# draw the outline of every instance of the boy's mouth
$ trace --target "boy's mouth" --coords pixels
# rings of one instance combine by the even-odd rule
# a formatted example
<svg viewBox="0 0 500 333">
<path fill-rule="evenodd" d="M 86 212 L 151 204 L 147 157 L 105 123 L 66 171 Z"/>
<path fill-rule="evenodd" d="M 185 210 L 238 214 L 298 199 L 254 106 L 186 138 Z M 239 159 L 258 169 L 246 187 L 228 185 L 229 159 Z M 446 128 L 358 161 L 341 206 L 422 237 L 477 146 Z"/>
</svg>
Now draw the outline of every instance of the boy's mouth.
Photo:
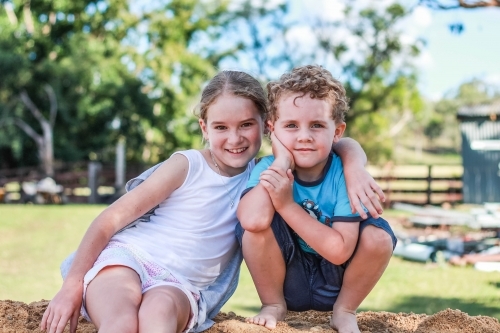
<svg viewBox="0 0 500 333">
<path fill-rule="evenodd" d="M 248 149 L 246 146 L 245 148 L 231 149 L 226 149 L 226 151 L 227 151 L 234 154 L 238 154 L 243 152 Z"/>
</svg>

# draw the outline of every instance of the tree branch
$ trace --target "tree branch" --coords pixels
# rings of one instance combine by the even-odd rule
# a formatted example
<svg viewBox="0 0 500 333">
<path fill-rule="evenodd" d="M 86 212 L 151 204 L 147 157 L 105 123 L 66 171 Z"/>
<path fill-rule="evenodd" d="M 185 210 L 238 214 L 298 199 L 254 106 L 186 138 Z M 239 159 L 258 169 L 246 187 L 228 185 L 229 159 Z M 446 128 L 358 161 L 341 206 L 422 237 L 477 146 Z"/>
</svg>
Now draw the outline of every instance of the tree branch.
<svg viewBox="0 0 500 333">
<path fill-rule="evenodd" d="M 486 0 L 477 1 L 457 0 L 456 4 L 444 4 L 439 1 L 441 0 L 420 0 L 419 3 L 428 7 L 435 9 L 448 10 L 462 8 L 470 9 L 490 7 L 500 7 L 500 0 L 494 0 L 484 1 Z"/>
<path fill-rule="evenodd" d="M 50 116 L 49 120 L 50 124 L 50 127 L 53 128 L 55 123 L 55 119 L 57 114 L 58 108 L 57 99 L 53 89 L 50 84 L 46 84 L 44 87 L 45 90 L 48 95 L 50 103 Z"/>
<path fill-rule="evenodd" d="M 44 117 L 40 111 L 30 98 L 26 91 L 27 90 L 22 90 L 20 94 L 20 97 L 22 101 L 25 105 L 39 122 L 42 123 L 47 121 Z"/>
<path fill-rule="evenodd" d="M 42 143 L 42 136 L 41 136 L 29 125 L 19 118 L 13 118 L 14 124 L 18 126 L 20 128 L 29 136 L 34 139 L 38 146 Z"/>
</svg>

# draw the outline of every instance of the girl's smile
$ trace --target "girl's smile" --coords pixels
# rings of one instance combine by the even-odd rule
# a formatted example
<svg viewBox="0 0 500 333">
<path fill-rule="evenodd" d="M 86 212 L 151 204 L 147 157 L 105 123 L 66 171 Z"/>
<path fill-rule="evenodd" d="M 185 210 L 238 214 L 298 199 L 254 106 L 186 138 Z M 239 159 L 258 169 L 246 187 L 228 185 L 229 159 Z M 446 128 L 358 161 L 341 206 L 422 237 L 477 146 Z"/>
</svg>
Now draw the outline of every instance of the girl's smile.
<svg viewBox="0 0 500 333">
<path fill-rule="evenodd" d="M 216 161 L 220 168 L 221 174 L 225 176 L 233 176 L 242 172 L 246 169 L 248 164 L 256 155 L 260 149 L 263 130 L 263 122 L 258 110 L 253 101 L 246 98 L 233 95 L 229 93 L 225 93 L 220 96 L 210 105 L 208 109 L 206 122 L 200 118 L 199 122 L 203 133 L 204 138 L 208 141 Z M 207 154 L 204 155 L 210 165 L 212 164 Z"/>
</svg>

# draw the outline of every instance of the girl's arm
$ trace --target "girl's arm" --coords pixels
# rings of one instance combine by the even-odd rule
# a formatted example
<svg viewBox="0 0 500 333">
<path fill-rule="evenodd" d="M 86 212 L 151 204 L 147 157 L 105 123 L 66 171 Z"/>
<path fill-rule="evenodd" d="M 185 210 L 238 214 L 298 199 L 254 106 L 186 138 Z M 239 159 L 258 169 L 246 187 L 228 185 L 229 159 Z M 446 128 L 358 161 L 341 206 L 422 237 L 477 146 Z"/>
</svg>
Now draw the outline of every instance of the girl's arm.
<svg viewBox="0 0 500 333">
<path fill-rule="evenodd" d="M 339 142 L 333 145 L 333 149 L 341 158 L 343 166 L 347 189 L 351 207 L 353 214 L 356 210 L 360 214 L 362 218 L 366 219 L 367 215 L 362 207 L 361 202 L 368 211 L 374 218 L 378 218 L 383 211 L 380 201 L 385 202 L 385 195 L 379 186 L 370 174 L 366 171 L 364 167 L 367 161 L 366 154 L 358 142 L 350 138 L 342 138 Z"/>
<path fill-rule="evenodd" d="M 41 330 L 47 329 L 49 333 L 62 332 L 66 324 L 70 319 L 70 332 L 75 332 L 83 293 L 83 279 L 111 238 L 115 233 L 144 214 L 164 200 L 176 189 L 181 186 L 186 177 L 189 165 L 187 160 L 182 154 L 176 154 L 165 162 L 149 177 L 133 190 L 125 194 L 107 208 L 94 220 L 85 234 L 79 246 L 71 267 L 61 289 L 49 304 L 45 312 L 40 325 Z"/>
</svg>

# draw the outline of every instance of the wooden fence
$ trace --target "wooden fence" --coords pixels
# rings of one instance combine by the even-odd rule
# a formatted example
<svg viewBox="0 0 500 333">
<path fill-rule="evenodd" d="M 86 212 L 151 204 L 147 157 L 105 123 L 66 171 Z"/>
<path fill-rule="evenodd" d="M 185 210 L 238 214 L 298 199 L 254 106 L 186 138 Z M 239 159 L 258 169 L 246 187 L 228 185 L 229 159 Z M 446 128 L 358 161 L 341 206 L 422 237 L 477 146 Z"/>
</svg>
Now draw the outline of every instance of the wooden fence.
<svg viewBox="0 0 500 333">
<path fill-rule="evenodd" d="M 400 202 L 418 204 L 441 204 L 446 202 L 452 204 L 462 201 L 462 171 L 461 166 L 436 166 L 395 166 L 390 168 L 372 167 L 368 169 L 384 191 L 387 200 L 385 204 L 387 208 L 394 202 Z M 59 166 L 56 170 L 55 181 L 64 187 L 64 201 L 75 203 L 99 202 L 108 203 L 115 199 L 121 189 L 116 188 L 115 170 L 114 165 L 103 165 L 97 175 L 96 189 L 97 200 L 91 198 L 92 192 L 89 186 L 89 170 L 87 163 L 78 163 Z M 26 197 L 22 194 L 21 185 L 24 182 L 40 180 L 43 174 L 36 168 L 17 168 L 19 169 L 0 170 L 0 202 L 26 202 Z M 127 165 L 125 179 L 132 179 L 148 167 L 139 165 Z"/>
<path fill-rule="evenodd" d="M 56 183 L 64 188 L 61 194 L 63 198 L 50 199 L 46 200 L 49 203 L 62 203 L 66 202 L 75 203 L 82 203 L 97 202 L 108 203 L 114 199 L 116 191 L 120 191 L 124 188 L 116 189 L 116 177 L 114 165 L 102 165 L 96 175 L 96 194 L 97 200 L 91 200 L 92 193 L 89 182 L 92 177 L 89 173 L 89 164 L 86 163 L 62 164 L 56 168 L 54 179 Z M 18 168 L 16 169 L 0 169 L 0 202 L 19 203 L 24 203 L 32 199 L 24 194 L 22 188 L 22 184 L 28 182 L 35 182 L 45 177 L 39 168 Z M 139 174 L 148 167 L 139 165 L 129 165 L 126 170 L 125 179 L 131 179 Z"/>
<path fill-rule="evenodd" d="M 427 204 L 440 205 L 444 203 L 455 204 L 463 201 L 462 188 L 462 175 L 463 171 L 461 166 L 423 165 L 421 166 L 397 166 L 385 171 L 381 168 L 378 168 L 370 170 L 386 195 L 386 202 L 385 204 L 388 208 L 394 202 L 410 203 L 423 205 Z"/>
</svg>

